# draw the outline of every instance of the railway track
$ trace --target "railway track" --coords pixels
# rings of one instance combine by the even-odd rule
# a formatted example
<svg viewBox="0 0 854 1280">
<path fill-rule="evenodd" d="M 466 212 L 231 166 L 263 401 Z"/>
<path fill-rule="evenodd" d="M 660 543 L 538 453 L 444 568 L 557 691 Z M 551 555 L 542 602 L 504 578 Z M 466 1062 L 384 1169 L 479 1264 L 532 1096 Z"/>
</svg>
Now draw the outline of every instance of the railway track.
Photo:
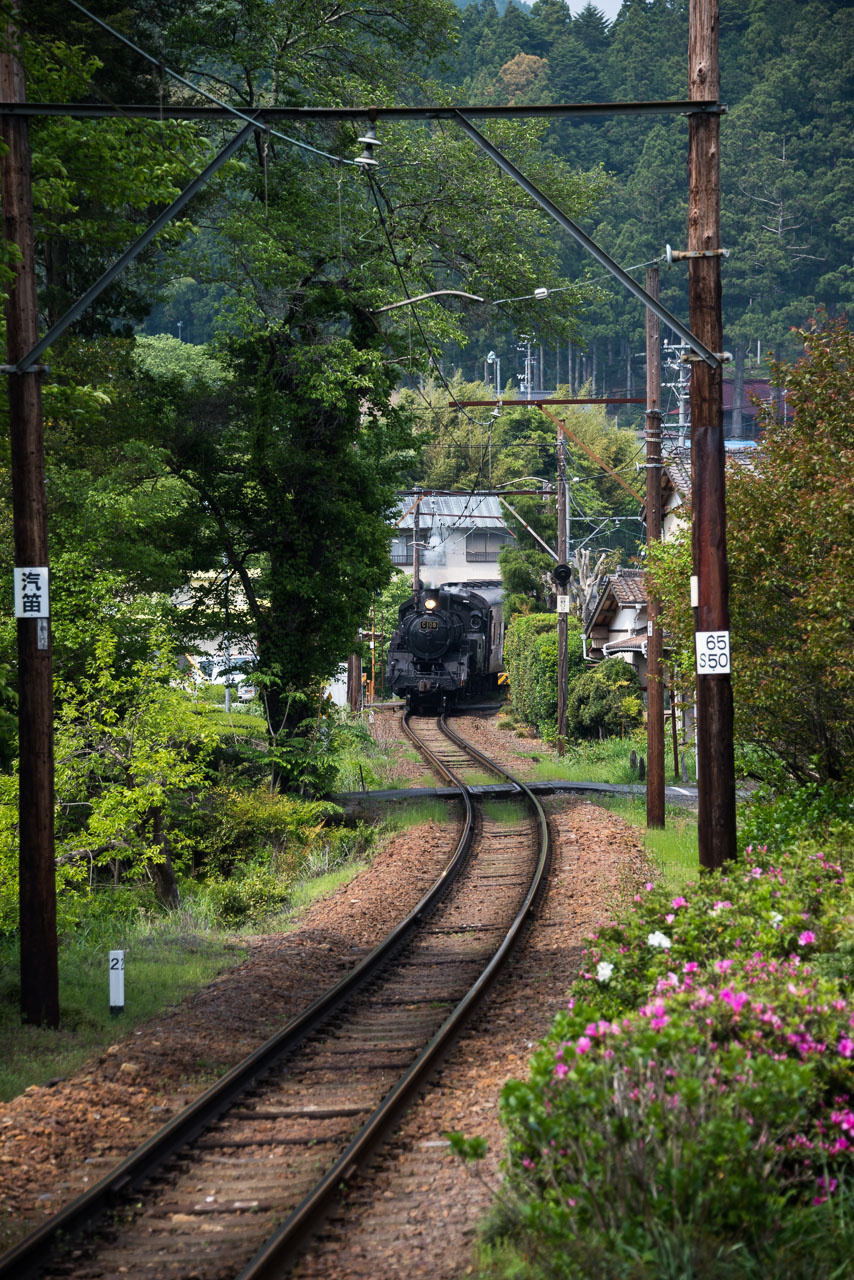
<svg viewBox="0 0 854 1280">
<path fill-rule="evenodd" d="M 0 1278 L 69 1277 L 79 1280 L 142 1275 L 179 1280 L 254 1280 L 281 1275 L 334 1203 L 336 1194 L 379 1142 L 451 1043 L 502 967 L 543 884 L 549 858 L 547 827 L 540 805 L 522 783 L 510 808 L 482 803 L 462 776 L 475 768 L 510 777 L 440 720 L 406 720 L 406 730 L 442 776 L 459 786 L 466 814 L 460 843 L 440 877 L 405 920 L 339 984 L 232 1071 L 92 1189 L 0 1260 Z"/>
</svg>

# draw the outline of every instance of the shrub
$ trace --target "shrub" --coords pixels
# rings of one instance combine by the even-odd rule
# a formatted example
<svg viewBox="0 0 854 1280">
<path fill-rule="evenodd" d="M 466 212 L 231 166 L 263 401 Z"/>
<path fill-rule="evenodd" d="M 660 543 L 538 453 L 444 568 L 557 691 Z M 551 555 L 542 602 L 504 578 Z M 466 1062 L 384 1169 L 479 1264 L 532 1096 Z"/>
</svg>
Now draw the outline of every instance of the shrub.
<svg viewBox="0 0 854 1280">
<path fill-rule="evenodd" d="M 854 826 L 836 824 L 827 849 L 809 841 L 780 855 L 750 846 L 741 860 L 676 894 L 650 882 L 637 892 L 625 918 L 602 926 L 585 955 L 585 969 L 531 1065 L 529 1080 L 509 1082 L 502 1095 L 502 1116 L 509 1133 L 508 1180 L 500 1230 L 507 1269 L 491 1273 L 522 1277 L 651 1276 L 842 1276 L 854 1238 L 854 937 Z"/>
<path fill-rule="evenodd" d="M 619 658 L 609 658 L 579 676 L 570 686 L 567 710 L 568 733 L 572 736 L 588 739 L 626 733 L 642 722 L 643 708 L 639 678 L 634 668 Z"/>
<path fill-rule="evenodd" d="M 558 654 L 557 619 L 555 614 L 515 615 L 505 636 L 504 659 L 509 674 L 513 712 L 528 724 L 536 726 L 541 736 L 547 740 L 554 740 L 557 729 L 557 688 Z M 570 679 L 583 669 L 582 639 L 579 620 L 570 617 L 568 637 L 568 666 Z"/>
<path fill-rule="evenodd" d="M 248 792 L 226 785 L 211 789 L 192 817 L 191 837 L 194 845 L 194 863 L 208 872 L 225 875 L 260 858 L 279 872 L 295 871 L 303 851 L 319 837 L 329 819 L 340 815 L 340 809 L 330 802 L 305 800 L 259 788 Z"/>
<path fill-rule="evenodd" d="M 790 787 L 784 792 L 777 794 L 767 787 L 760 787 L 739 810 L 739 833 L 742 844 L 767 845 L 772 852 L 781 852 L 808 836 L 816 838 L 827 834 L 835 822 L 854 819 L 854 799 L 836 786 L 811 783 L 800 787 Z"/>
<path fill-rule="evenodd" d="M 290 898 L 293 882 L 270 868 L 257 865 L 245 868 L 228 879 L 218 875 L 210 878 L 194 894 L 209 917 L 211 926 L 234 928 L 249 924 L 260 925 L 266 917 L 285 906 Z"/>
</svg>

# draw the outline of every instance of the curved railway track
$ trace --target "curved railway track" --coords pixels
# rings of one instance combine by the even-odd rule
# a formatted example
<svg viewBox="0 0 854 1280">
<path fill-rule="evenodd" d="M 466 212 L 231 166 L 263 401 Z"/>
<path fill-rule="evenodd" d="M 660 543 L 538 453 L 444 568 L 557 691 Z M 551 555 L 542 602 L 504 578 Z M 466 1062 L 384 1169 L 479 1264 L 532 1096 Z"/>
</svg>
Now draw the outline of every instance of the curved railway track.
<svg viewBox="0 0 854 1280">
<path fill-rule="evenodd" d="M 224 1077 L 92 1189 L 0 1259 L 0 1280 L 58 1276 L 94 1280 L 118 1276 L 153 1276 L 160 1280 L 264 1280 L 279 1277 L 333 1204 L 337 1192 L 381 1139 L 455 1038 L 506 961 L 543 886 L 549 862 L 548 830 L 540 804 L 526 787 L 456 734 L 445 721 L 405 716 L 405 729 L 441 775 L 459 787 L 466 814 L 458 846 L 438 880 L 399 926 L 338 984 Z M 474 767 L 512 778 L 520 792 L 510 811 L 483 804 L 462 775 Z"/>
</svg>

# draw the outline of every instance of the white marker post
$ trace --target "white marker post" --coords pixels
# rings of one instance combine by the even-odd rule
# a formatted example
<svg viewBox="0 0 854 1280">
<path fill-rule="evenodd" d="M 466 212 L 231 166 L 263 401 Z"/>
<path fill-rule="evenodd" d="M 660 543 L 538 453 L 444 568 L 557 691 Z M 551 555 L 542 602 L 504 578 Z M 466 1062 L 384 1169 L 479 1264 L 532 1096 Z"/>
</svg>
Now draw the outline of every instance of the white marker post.
<svg viewBox="0 0 854 1280">
<path fill-rule="evenodd" d="M 124 1011 L 124 950 L 119 950 L 109 951 L 109 987 L 110 1013 L 115 1016 Z"/>
</svg>

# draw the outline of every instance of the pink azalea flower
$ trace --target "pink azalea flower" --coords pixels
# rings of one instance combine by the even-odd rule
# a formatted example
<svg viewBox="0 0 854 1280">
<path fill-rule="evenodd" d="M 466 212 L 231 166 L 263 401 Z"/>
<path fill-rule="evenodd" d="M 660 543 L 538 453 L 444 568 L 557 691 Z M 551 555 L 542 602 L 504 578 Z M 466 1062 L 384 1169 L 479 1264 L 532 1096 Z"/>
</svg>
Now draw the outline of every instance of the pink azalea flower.
<svg viewBox="0 0 854 1280">
<path fill-rule="evenodd" d="M 815 942 L 815 934 L 809 930 L 804 930 L 799 936 L 798 940 L 800 945 L 807 945 Z"/>
<path fill-rule="evenodd" d="M 582 1054 L 588 1051 L 592 1046 L 592 1040 L 586 1036 L 580 1036 L 576 1043 L 576 1054 Z"/>
<path fill-rule="evenodd" d="M 854 1043 L 850 1038 L 846 1037 L 838 1043 L 838 1051 L 840 1055 L 846 1058 L 850 1058 L 854 1052 Z"/>
<path fill-rule="evenodd" d="M 569 1069 L 565 1063 L 561 1062 L 556 1064 L 554 1071 L 554 1075 L 559 1078 L 561 1078 L 568 1074 Z"/>
<path fill-rule="evenodd" d="M 671 901 L 671 906 L 675 909 L 688 905 L 687 901 L 683 896 L 678 896 Z"/>
</svg>

